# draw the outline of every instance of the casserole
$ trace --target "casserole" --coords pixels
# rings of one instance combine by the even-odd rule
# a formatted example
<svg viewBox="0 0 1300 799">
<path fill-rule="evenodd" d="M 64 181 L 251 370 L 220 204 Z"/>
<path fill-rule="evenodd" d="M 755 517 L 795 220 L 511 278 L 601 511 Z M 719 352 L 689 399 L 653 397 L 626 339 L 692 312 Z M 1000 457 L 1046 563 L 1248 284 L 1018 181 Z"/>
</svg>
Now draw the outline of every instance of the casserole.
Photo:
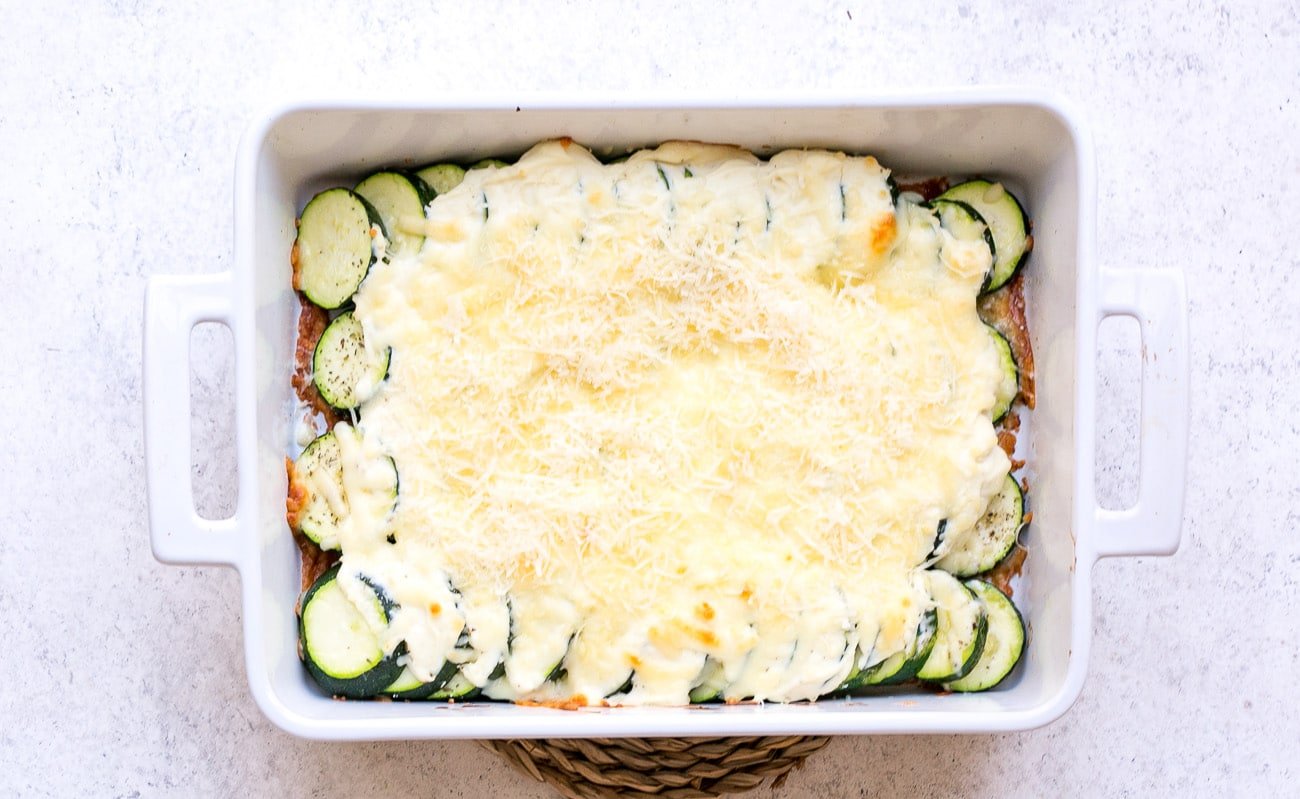
<svg viewBox="0 0 1300 799">
<path fill-rule="evenodd" d="M 672 736 L 997 731 L 1038 727 L 1066 711 L 1082 687 L 1090 635 L 1090 565 L 1103 555 L 1171 554 L 1179 540 L 1187 432 L 1186 311 L 1180 274 L 1155 271 L 1100 271 L 1093 259 L 1094 174 L 1090 139 L 1074 113 L 1058 100 L 1027 92 L 959 92 L 906 97 L 783 99 L 750 102 L 576 103 L 542 100 L 521 106 L 466 101 L 438 104 L 299 104 L 268 113 L 246 133 L 237 162 L 235 270 L 216 276 L 152 279 L 146 297 L 144 366 L 146 447 L 153 551 L 164 562 L 233 564 L 243 577 L 246 658 L 253 694 L 270 720 L 294 734 L 325 739 L 565 736 Z M 315 191 L 381 164 L 446 160 L 472 161 L 490 153 L 518 153 L 537 140 L 565 135 L 612 151 L 673 139 L 727 141 L 763 154 L 800 145 L 872 154 L 906 174 L 989 174 L 1005 181 L 1024 199 L 1036 224 L 1034 264 L 1025 281 L 1037 370 L 1038 409 L 1021 437 L 1036 507 L 1027 545 L 1033 551 L 1018 591 L 1031 632 L 1023 667 L 1005 685 L 990 693 L 958 696 L 907 693 L 806 705 L 708 708 L 597 708 L 574 712 L 535 707 L 331 702 L 314 688 L 298 663 L 292 608 L 300 589 L 296 548 L 283 528 L 283 452 L 293 433 L 292 389 L 283 378 L 292 367 L 296 305 L 286 274 L 295 212 Z M 228 324 L 235 335 L 239 502 L 233 518 L 215 521 L 198 519 L 188 493 L 188 330 L 205 320 Z M 1142 325 L 1144 352 L 1139 503 L 1123 512 L 1098 509 L 1093 495 L 1095 331 L 1101 317 L 1131 315 Z"/>
<path fill-rule="evenodd" d="M 422 179 L 390 170 L 315 196 L 299 217 L 294 277 L 304 296 L 297 354 L 310 353 L 314 393 L 298 392 L 306 404 L 356 412 L 307 445 L 290 470 L 288 523 L 302 534 L 303 565 L 342 559 L 301 604 L 302 657 L 320 685 L 349 698 L 417 699 L 456 683 L 444 698 L 486 698 L 565 706 L 804 700 L 919 677 L 934 683 L 958 683 L 974 668 L 987 676 L 961 688 L 993 687 L 1019 660 L 1020 620 L 922 567 L 931 558 L 964 576 L 985 572 L 1013 547 L 1021 525 L 1022 488 L 1008 476 L 1011 432 L 997 432 L 1032 361 L 979 316 L 975 293 L 1008 283 L 1029 242 L 1020 205 L 1002 188 L 978 181 L 953 187 L 930 208 L 899 188 L 874 158 L 791 149 L 761 161 L 745 150 L 677 141 L 605 165 L 571 139 L 532 146 L 514 165 L 468 170 L 454 189 L 432 198 Z M 987 295 L 989 309 L 1018 307 L 1003 291 Z M 989 514 L 992 496 L 1004 496 L 1007 512 Z M 1011 314 L 993 322 L 1024 331 Z"/>
</svg>

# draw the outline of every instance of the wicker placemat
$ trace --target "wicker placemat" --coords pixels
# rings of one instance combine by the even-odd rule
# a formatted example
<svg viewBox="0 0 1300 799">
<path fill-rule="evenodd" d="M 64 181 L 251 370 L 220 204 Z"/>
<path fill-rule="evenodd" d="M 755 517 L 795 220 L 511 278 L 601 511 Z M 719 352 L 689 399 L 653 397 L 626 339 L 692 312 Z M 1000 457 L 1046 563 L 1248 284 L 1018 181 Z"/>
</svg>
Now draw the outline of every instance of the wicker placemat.
<svg viewBox="0 0 1300 799">
<path fill-rule="evenodd" d="M 626 797 L 681 799 L 705 799 L 748 791 L 769 779 L 778 787 L 793 769 L 830 741 L 827 737 L 726 737 L 683 739 L 562 739 L 485 741 L 481 743 L 525 774 L 549 784 L 567 799 L 622 799 Z"/>
</svg>

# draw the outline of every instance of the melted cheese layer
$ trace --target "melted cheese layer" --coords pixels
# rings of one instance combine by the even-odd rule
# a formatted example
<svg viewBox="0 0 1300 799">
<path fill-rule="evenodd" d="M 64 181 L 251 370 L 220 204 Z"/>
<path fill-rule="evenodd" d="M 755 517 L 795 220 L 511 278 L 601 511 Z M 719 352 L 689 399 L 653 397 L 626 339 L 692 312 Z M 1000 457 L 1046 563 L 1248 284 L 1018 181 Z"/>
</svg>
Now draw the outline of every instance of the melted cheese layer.
<svg viewBox="0 0 1300 799">
<path fill-rule="evenodd" d="M 990 258 L 944 232 L 929 209 L 891 197 L 886 172 L 875 160 L 819 151 L 786 151 L 765 162 L 731 147 L 672 142 L 609 166 L 568 141 L 540 143 L 509 168 L 472 170 L 460 186 L 429 204 L 423 251 L 376 264 L 355 299 L 369 347 L 392 347 L 391 376 L 362 407 L 357 428 L 367 445 L 345 449 L 345 475 L 365 468 L 348 454 L 372 450 L 392 456 L 401 479 L 397 509 L 365 519 L 363 502 L 341 526 L 344 577 L 379 585 L 396 606 L 384 639 L 390 649 L 405 639 L 411 672 L 429 680 L 449 657 L 493 698 L 576 703 L 680 704 L 705 675 L 705 658 L 721 665 L 727 700 L 809 700 L 834 689 L 854 666 L 878 662 L 908 645 L 930 600 L 921 579 L 941 519 L 956 531 L 973 526 L 1009 469 L 989 419 L 999 378 L 998 357 L 974 306 Z"/>
</svg>

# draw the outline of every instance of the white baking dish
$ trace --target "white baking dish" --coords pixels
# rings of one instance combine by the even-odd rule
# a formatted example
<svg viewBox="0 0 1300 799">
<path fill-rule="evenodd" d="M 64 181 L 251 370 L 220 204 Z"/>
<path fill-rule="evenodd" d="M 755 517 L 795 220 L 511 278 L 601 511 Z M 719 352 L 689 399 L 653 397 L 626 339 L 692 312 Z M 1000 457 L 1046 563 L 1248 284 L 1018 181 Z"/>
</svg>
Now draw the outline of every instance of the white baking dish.
<svg viewBox="0 0 1300 799">
<path fill-rule="evenodd" d="M 234 270 L 214 275 L 152 278 L 146 295 L 144 366 L 145 423 L 152 546 L 163 562 L 235 565 L 242 577 L 246 659 L 252 692 L 269 719 L 294 734 L 321 739 L 442 738 L 980 732 L 1028 729 L 1056 719 L 1075 701 L 1084 681 L 1091 634 L 1091 567 L 1098 557 L 1171 553 L 1179 546 L 1188 417 L 1186 301 L 1180 272 L 1100 269 L 1094 254 L 1095 176 L 1091 141 L 1078 116 L 1057 99 L 1022 91 L 958 91 L 890 96 L 666 101 L 465 100 L 427 104 L 323 103 L 285 106 L 257 120 L 242 142 L 237 161 Z M 284 458 L 292 438 L 292 366 L 297 304 L 288 283 L 295 214 L 314 191 L 382 165 L 519 153 L 537 141 L 565 134 L 600 151 L 682 138 L 734 143 L 763 153 L 789 147 L 825 147 L 873 155 L 904 175 L 979 174 L 999 176 L 1021 191 L 1035 223 L 1035 247 L 1026 282 L 1038 378 L 1038 404 L 1027 439 L 1034 519 L 1029 538 L 1031 553 L 1016 599 L 1026 611 L 1031 634 L 1025 661 L 1009 683 L 985 694 L 943 696 L 916 692 L 802 705 L 562 710 L 481 704 L 334 702 L 318 692 L 297 659 L 294 608 L 299 586 L 298 555 L 284 522 Z M 189 331 L 198 322 L 226 323 L 235 335 L 238 508 L 230 519 L 206 522 L 193 509 L 190 487 Z M 1143 340 L 1140 500 L 1127 511 L 1100 510 L 1094 498 L 1095 333 L 1100 319 L 1120 313 L 1140 321 Z"/>
</svg>

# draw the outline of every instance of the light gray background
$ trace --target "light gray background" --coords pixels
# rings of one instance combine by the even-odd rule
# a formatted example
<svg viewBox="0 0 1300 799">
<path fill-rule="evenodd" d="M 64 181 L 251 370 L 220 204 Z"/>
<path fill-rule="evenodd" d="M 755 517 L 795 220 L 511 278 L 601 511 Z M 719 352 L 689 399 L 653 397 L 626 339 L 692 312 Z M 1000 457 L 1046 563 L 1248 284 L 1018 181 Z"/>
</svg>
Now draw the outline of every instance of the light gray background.
<svg viewBox="0 0 1300 799">
<path fill-rule="evenodd" d="M 148 275 L 221 271 L 231 266 L 232 164 L 238 136 L 257 108 L 284 94 L 377 90 L 435 98 L 441 90 L 706 90 L 717 93 L 808 88 L 850 90 L 1014 83 L 1051 88 L 1075 99 L 1092 119 L 1100 168 L 1099 256 L 1105 266 L 1167 266 L 1185 271 L 1191 300 L 1193 385 L 1191 462 L 1183 546 L 1177 557 L 1102 562 L 1095 571 L 1095 638 L 1086 690 L 1068 716 L 1045 729 L 1021 735 L 838 739 L 789 780 L 781 796 L 1290 795 L 1300 778 L 1300 713 L 1296 713 L 1300 587 L 1299 384 L 1297 210 L 1300 206 L 1300 41 L 1297 3 L 1099 2 L 681 3 L 430 3 L 213 2 L 157 5 L 139 2 L 32 3 L 0 0 L 0 344 L 0 410 L 0 796 L 550 796 L 471 743 L 325 744 L 297 740 L 271 727 L 253 704 L 243 671 L 237 574 L 229 570 L 161 567 L 147 547 L 140 404 L 141 304 Z M 233 508 L 229 334 L 202 329 L 196 336 L 195 489 L 201 509 L 222 516 Z M 1137 367 L 1134 328 L 1107 324 L 1101 332 L 1100 491 L 1110 506 L 1134 497 Z"/>
</svg>

